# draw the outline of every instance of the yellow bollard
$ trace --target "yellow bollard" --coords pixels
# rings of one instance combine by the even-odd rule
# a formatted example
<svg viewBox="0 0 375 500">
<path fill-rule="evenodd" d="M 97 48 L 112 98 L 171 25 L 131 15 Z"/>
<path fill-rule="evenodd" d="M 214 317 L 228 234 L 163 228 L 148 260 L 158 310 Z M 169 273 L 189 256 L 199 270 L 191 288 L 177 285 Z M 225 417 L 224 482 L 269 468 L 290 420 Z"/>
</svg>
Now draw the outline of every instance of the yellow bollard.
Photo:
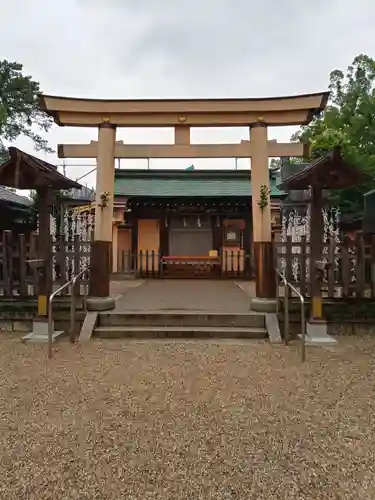
<svg viewBox="0 0 375 500">
<path fill-rule="evenodd" d="M 312 315 L 313 319 L 317 320 L 321 320 L 323 316 L 322 307 L 322 300 L 321 296 L 316 296 L 312 297 Z"/>
<path fill-rule="evenodd" d="M 45 295 L 38 295 L 38 315 L 41 316 L 47 316 L 47 296 Z"/>
</svg>

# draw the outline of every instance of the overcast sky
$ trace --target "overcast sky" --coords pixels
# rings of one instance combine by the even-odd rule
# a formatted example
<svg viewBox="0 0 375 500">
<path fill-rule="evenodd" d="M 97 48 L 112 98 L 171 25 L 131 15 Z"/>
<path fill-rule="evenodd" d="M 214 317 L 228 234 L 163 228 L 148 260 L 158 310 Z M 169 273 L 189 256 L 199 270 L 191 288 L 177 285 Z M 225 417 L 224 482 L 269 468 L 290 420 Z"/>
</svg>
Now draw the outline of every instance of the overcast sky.
<svg viewBox="0 0 375 500">
<path fill-rule="evenodd" d="M 375 0 L 298 0 L 126 0 L 0 0 L 1 23 L 0 40 L 0 59 L 16 60 L 24 65 L 24 70 L 40 83 L 43 91 L 49 94 L 96 98 L 245 97 L 277 96 L 314 92 L 327 90 L 329 72 L 336 68 L 346 69 L 356 55 L 362 52 L 375 58 Z M 47 137 L 52 148 L 59 143 L 85 143 L 96 138 L 96 129 L 60 128 L 55 126 Z M 139 130 L 119 129 L 117 138 L 130 143 L 171 142 L 172 130 Z M 247 129 L 195 130 L 192 135 L 194 142 L 236 142 L 248 135 Z M 184 167 L 193 162 L 197 167 L 234 168 L 234 161 L 228 160 L 151 160 L 151 168 Z M 294 129 L 288 128 L 270 129 L 270 138 L 287 141 Z M 69 166 L 66 174 L 75 178 L 88 171 L 89 167 Z M 122 167 L 146 167 L 146 160 L 123 162 Z M 20 138 L 16 146 L 33 153 L 31 144 Z M 56 156 L 41 153 L 40 157 L 56 163 L 62 163 Z M 87 176 L 88 185 L 95 184 L 95 175 Z M 242 160 L 239 167 L 248 169 L 248 161 Z M 68 165 L 78 160 L 67 160 Z"/>
</svg>

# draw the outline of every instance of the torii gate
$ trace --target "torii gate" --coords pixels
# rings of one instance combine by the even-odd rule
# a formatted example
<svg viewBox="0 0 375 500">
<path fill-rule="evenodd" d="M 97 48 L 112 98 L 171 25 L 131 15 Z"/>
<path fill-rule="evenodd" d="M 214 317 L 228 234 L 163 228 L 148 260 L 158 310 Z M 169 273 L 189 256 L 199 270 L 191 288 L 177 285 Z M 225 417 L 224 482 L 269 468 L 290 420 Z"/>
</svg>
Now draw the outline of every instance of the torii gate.
<svg viewBox="0 0 375 500">
<path fill-rule="evenodd" d="M 242 99 L 178 99 L 144 100 L 107 100 L 85 99 L 50 96 L 41 96 L 40 100 L 43 108 L 60 126 L 95 127 L 99 129 L 98 140 L 85 145 L 58 145 L 59 158 L 97 158 L 95 228 L 91 259 L 92 267 L 88 307 L 97 310 L 114 308 L 114 301 L 109 294 L 114 182 L 114 158 L 133 159 L 156 158 L 251 158 L 252 206 L 254 249 L 256 276 L 256 298 L 252 300 L 252 309 L 261 310 L 274 307 L 275 285 L 271 235 L 271 218 L 269 190 L 269 157 L 292 156 L 307 156 L 303 144 L 278 143 L 267 139 L 268 126 L 283 126 L 309 124 L 314 115 L 325 109 L 329 92 L 274 98 Z M 174 145 L 128 145 L 116 140 L 116 127 L 173 127 L 175 134 Z M 243 141 L 239 144 L 190 144 L 190 132 L 192 127 L 245 127 L 249 127 L 251 141 Z"/>
</svg>

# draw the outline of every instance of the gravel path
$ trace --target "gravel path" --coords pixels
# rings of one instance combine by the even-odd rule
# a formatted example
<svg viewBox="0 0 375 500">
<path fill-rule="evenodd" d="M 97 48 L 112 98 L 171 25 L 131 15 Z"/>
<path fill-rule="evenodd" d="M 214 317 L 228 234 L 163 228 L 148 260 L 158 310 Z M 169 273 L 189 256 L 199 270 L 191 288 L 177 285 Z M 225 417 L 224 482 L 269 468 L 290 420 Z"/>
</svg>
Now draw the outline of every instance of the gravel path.
<svg viewBox="0 0 375 500">
<path fill-rule="evenodd" d="M 203 499 L 299 499 L 375 499 L 375 363 L 375 339 L 341 339 L 339 347 L 328 349 L 308 349 L 308 363 L 301 365 L 295 348 L 272 347 L 265 343 L 157 342 L 93 341 L 83 348 L 63 342 L 55 348 L 55 357 L 51 364 L 45 358 L 45 346 L 24 346 L 17 339 L 1 336 L 0 341 L 0 494 L 1 500 L 16 499 L 102 500 L 139 499 L 188 500 Z"/>
</svg>

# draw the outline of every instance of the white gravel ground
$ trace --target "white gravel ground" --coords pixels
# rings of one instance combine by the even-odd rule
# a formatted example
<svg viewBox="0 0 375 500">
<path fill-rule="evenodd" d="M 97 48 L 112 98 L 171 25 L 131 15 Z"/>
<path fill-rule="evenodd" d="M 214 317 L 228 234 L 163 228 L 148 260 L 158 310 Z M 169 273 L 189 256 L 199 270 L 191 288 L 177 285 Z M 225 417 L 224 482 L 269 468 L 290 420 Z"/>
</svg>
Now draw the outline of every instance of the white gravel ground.
<svg viewBox="0 0 375 500">
<path fill-rule="evenodd" d="M 162 342 L 94 341 L 84 347 L 63 342 L 55 348 L 55 358 L 51 363 L 46 360 L 45 346 L 25 346 L 16 338 L 2 336 L 0 342 L 0 500 L 151 499 L 175 500 L 222 499 L 300 499 L 375 499 L 375 397 L 375 339 L 363 338 L 342 339 L 339 346 L 331 349 L 308 349 L 308 363 L 301 365 L 295 347 L 272 347 L 265 343 L 238 344 L 193 342 L 166 343 Z"/>
</svg>

